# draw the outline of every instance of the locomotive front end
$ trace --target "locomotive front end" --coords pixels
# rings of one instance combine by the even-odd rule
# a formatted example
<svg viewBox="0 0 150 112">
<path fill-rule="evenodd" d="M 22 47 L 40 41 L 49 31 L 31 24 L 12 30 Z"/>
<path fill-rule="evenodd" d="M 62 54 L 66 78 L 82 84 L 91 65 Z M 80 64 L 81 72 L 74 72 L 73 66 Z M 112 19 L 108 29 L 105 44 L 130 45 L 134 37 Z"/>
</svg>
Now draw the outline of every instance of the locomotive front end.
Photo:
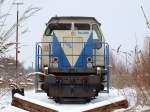
<svg viewBox="0 0 150 112">
<path fill-rule="evenodd" d="M 48 96 L 58 102 L 64 102 L 68 101 L 75 102 L 85 102 L 89 101 L 93 98 L 98 95 L 99 92 L 109 92 L 109 45 L 105 41 L 100 28 L 100 24 L 95 18 L 91 17 L 52 17 L 48 23 L 43 37 L 41 42 L 36 43 L 36 72 L 41 72 L 46 75 L 37 75 L 36 80 L 36 91 L 38 92 L 40 88 L 46 92 Z"/>
</svg>

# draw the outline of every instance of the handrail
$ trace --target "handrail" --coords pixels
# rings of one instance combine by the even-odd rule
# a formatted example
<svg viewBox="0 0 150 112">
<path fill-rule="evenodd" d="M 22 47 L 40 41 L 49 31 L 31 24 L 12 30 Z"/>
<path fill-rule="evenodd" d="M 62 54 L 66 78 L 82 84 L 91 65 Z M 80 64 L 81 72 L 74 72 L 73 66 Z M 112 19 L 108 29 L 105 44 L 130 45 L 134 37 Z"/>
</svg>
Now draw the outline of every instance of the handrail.
<svg viewBox="0 0 150 112">
<path fill-rule="evenodd" d="M 103 55 L 99 54 L 96 54 L 96 49 L 94 49 L 94 54 L 92 54 L 93 60 L 94 61 L 95 59 L 95 61 L 97 60 L 96 57 L 102 56 L 104 60 L 104 64 L 105 72 L 107 77 L 106 78 L 106 90 L 105 90 L 108 94 L 109 90 L 109 83 L 110 77 L 109 73 L 110 75 L 109 68 L 109 44 L 105 42 L 101 42 L 101 43 L 104 47 L 103 51 Z M 49 58 L 49 61 L 50 59 L 51 55 L 53 58 L 53 54 L 49 52 L 49 53 L 45 55 L 46 54 L 42 54 L 42 44 L 48 44 L 49 46 L 53 44 L 53 42 L 37 42 L 36 45 L 35 60 L 35 71 L 37 72 L 41 72 L 42 66 L 42 57 L 48 56 Z M 58 42 L 61 44 L 65 43 L 69 43 L 74 44 L 74 43 L 81 44 L 81 43 L 85 45 L 86 42 Z M 38 77 L 40 76 L 36 75 L 36 79 L 35 82 L 36 88 L 38 88 L 38 80 L 39 78 Z M 78 56 L 81 54 L 64 54 L 67 56 Z M 50 61 L 49 62 L 49 66 L 50 65 Z M 65 68 L 68 69 L 68 67 Z M 95 64 L 96 66 L 96 61 Z M 91 47 L 90 45 L 89 47 Z M 39 89 L 35 89 L 37 90 Z"/>
<path fill-rule="evenodd" d="M 42 49 L 41 45 L 43 44 L 47 44 L 50 45 L 54 43 L 52 42 L 37 42 L 36 45 L 36 69 L 37 67 L 36 71 L 38 72 L 40 70 L 40 66 L 42 63 L 42 57 L 45 56 L 49 56 L 49 57 L 54 55 L 50 53 L 47 54 L 49 55 L 43 55 L 42 53 Z M 95 48 L 95 53 L 91 55 L 93 56 L 91 57 L 95 57 L 94 61 L 95 60 L 96 61 L 96 56 L 104 56 L 104 63 L 105 69 L 109 69 L 107 67 L 109 64 L 109 44 L 105 42 L 101 42 L 103 45 L 104 43 L 104 55 L 102 55 L 96 54 L 96 50 Z M 85 42 L 60 42 L 60 44 L 65 43 L 69 43 L 73 44 L 74 43 L 79 43 L 77 44 L 82 43 L 87 43 Z M 81 54 L 66 54 L 66 56 L 78 56 Z M 84 54 L 84 56 L 88 56 L 86 55 Z M 91 47 L 90 45 L 89 47 Z M 96 62 L 95 63 L 96 66 Z"/>
</svg>

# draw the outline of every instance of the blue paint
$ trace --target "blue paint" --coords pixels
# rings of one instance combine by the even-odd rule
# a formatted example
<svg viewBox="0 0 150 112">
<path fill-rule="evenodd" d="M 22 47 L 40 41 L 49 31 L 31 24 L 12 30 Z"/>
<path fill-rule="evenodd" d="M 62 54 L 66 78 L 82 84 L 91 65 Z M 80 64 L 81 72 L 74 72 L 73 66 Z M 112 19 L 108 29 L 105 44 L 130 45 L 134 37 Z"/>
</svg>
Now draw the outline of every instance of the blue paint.
<svg viewBox="0 0 150 112">
<path fill-rule="evenodd" d="M 106 42 L 105 47 L 105 57 L 106 61 L 105 59 L 106 63 L 105 61 L 105 66 L 107 78 L 107 93 L 109 93 L 109 85 L 110 87 L 109 82 L 110 82 L 109 79 L 110 81 L 110 76 L 109 63 L 109 46 Z"/>
<path fill-rule="evenodd" d="M 38 52 L 37 47 L 38 43 L 36 43 L 36 47 L 35 56 L 35 72 L 38 72 L 38 66 L 37 68 L 38 64 L 37 61 L 38 63 L 37 55 L 38 57 L 37 50 Z"/>
<path fill-rule="evenodd" d="M 55 57 L 58 57 L 58 67 L 62 69 L 67 67 L 68 68 L 69 67 L 70 69 L 71 66 L 63 50 L 61 46 L 61 44 L 58 40 L 54 32 L 53 31 L 53 36 L 52 49 L 52 53 L 54 54 L 51 54 Z"/>
<path fill-rule="evenodd" d="M 91 32 L 91 34 L 84 46 L 84 47 L 75 65 L 76 68 L 82 69 L 87 67 L 87 59 L 88 57 L 92 57 L 93 53 L 93 35 Z"/>
</svg>

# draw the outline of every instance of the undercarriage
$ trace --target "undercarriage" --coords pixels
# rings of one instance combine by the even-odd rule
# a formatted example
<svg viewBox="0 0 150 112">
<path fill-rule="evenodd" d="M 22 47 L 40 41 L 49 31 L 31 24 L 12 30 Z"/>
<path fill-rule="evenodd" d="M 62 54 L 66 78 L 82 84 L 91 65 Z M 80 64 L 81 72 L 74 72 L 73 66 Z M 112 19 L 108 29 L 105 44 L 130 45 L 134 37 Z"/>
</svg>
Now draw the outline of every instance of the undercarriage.
<svg viewBox="0 0 150 112">
<path fill-rule="evenodd" d="M 42 86 L 42 89 L 46 92 L 49 97 L 53 99 L 57 102 L 68 103 L 72 102 L 73 103 L 82 103 L 87 102 L 94 98 L 95 98 L 96 95 L 97 97 L 99 92 L 104 90 L 104 85 L 102 84 L 103 78 L 99 75 L 76 75 L 69 75 L 57 76 L 52 74 L 48 74 L 50 75 L 44 76 L 44 82 Z"/>
</svg>

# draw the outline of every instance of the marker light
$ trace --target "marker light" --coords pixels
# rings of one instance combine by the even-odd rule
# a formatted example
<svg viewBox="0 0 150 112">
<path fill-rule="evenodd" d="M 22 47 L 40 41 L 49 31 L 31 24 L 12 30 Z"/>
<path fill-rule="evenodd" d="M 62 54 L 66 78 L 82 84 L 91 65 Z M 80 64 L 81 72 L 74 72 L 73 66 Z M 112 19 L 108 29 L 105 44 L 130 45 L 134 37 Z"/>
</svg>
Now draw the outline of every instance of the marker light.
<svg viewBox="0 0 150 112">
<path fill-rule="evenodd" d="M 97 74 L 101 75 L 101 67 L 100 67 L 95 68 L 97 69 Z"/>
<path fill-rule="evenodd" d="M 47 65 L 45 68 L 44 66 L 44 70 L 48 70 L 48 69 Z"/>
<path fill-rule="evenodd" d="M 58 63 L 58 57 L 53 57 L 53 61 L 54 63 Z"/>
</svg>

